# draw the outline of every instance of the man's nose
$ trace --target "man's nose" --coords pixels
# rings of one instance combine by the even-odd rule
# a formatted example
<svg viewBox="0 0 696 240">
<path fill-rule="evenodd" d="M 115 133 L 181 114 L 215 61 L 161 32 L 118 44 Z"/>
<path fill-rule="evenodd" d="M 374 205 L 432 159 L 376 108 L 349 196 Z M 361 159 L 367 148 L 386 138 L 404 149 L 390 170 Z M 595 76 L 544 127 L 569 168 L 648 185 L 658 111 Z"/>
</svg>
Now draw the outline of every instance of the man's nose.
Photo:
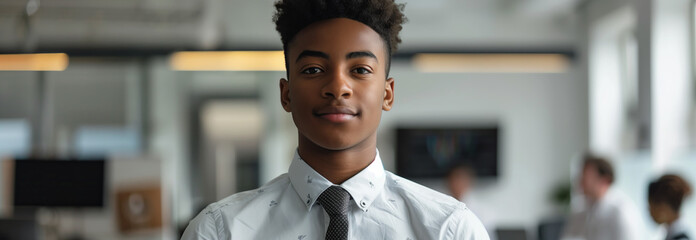
<svg viewBox="0 0 696 240">
<path fill-rule="evenodd" d="M 322 90 L 322 96 L 327 98 L 331 97 L 336 98 L 342 97 L 345 98 L 349 98 L 353 94 L 352 88 L 349 77 L 344 74 L 340 72 L 335 72 L 337 73 L 332 74 L 330 78 Z"/>
</svg>

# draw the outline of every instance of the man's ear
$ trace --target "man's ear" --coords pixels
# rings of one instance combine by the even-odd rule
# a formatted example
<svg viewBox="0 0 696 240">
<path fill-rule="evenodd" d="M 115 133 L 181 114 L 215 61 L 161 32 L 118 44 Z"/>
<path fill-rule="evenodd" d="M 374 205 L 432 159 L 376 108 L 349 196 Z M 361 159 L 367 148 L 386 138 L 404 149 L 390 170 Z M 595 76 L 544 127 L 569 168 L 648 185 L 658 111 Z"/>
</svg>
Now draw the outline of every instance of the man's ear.
<svg viewBox="0 0 696 240">
<path fill-rule="evenodd" d="M 385 89 L 383 102 L 382 107 L 383 111 L 387 111 L 391 110 L 394 100 L 394 79 L 392 78 L 388 78 L 385 83 Z"/>
<path fill-rule="evenodd" d="M 281 78 L 279 83 L 280 91 L 280 96 L 281 104 L 283 108 L 286 112 L 291 112 L 290 104 L 289 89 L 289 81 L 283 78 Z"/>
</svg>

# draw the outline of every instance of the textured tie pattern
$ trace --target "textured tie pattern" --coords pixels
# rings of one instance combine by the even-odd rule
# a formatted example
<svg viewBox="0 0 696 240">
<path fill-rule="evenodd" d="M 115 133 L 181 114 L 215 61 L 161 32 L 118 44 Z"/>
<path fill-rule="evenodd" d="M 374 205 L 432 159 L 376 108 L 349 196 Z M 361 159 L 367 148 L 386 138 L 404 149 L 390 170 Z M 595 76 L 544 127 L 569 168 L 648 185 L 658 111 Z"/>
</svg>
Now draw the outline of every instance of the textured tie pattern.
<svg viewBox="0 0 696 240">
<path fill-rule="evenodd" d="M 347 240 L 348 236 L 348 214 L 350 199 L 350 194 L 342 188 L 338 186 L 331 186 L 321 194 L 317 200 L 319 202 L 330 217 L 330 222 L 326 234 L 326 240 Z"/>
</svg>

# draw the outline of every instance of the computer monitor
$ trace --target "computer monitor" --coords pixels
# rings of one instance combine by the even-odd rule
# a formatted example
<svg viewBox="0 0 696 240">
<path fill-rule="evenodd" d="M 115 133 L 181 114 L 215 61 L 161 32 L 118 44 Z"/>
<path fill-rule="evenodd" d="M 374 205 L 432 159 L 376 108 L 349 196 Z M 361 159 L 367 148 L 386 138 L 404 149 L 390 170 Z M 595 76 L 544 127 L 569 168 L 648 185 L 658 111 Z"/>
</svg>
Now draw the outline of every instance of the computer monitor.
<svg viewBox="0 0 696 240">
<path fill-rule="evenodd" d="M 514 229 L 496 229 L 496 235 L 498 240 L 527 240 L 528 238 L 527 231 L 524 229 L 516 229 L 512 228 Z"/>
<path fill-rule="evenodd" d="M 104 159 L 92 160 L 67 160 L 45 159 L 19 159 L 15 161 L 14 182 L 14 197 L 13 205 L 17 207 L 103 207 L 105 199 L 105 163 Z"/>
<path fill-rule="evenodd" d="M 452 166 L 467 165 L 473 169 L 478 177 L 489 178 L 498 176 L 499 140 L 499 129 L 495 127 L 429 127 L 427 128 L 397 128 L 397 154 L 396 158 L 397 174 L 407 178 L 443 178 Z"/>
</svg>

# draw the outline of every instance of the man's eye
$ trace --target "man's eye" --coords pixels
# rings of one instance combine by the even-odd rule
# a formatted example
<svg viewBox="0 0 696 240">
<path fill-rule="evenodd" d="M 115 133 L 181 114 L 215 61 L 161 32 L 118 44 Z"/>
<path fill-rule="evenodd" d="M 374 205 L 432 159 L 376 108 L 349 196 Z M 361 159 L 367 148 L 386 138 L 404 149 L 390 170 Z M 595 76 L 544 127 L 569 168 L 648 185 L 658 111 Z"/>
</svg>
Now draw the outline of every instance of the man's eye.
<svg viewBox="0 0 696 240">
<path fill-rule="evenodd" d="M 363 67 L 361 67 L 354 69 L 353 72 L 360 74 L 369 74 L 372 72 L 368 69 Z"/>
<path fill-rule="evenodd" d="M 314 74 L 323 72 L 323 70 L 317 67 L 311 67 L 309 68 L 308 68 L 302 71 L 301 73 L 306 74 Z"/>
</svg>

